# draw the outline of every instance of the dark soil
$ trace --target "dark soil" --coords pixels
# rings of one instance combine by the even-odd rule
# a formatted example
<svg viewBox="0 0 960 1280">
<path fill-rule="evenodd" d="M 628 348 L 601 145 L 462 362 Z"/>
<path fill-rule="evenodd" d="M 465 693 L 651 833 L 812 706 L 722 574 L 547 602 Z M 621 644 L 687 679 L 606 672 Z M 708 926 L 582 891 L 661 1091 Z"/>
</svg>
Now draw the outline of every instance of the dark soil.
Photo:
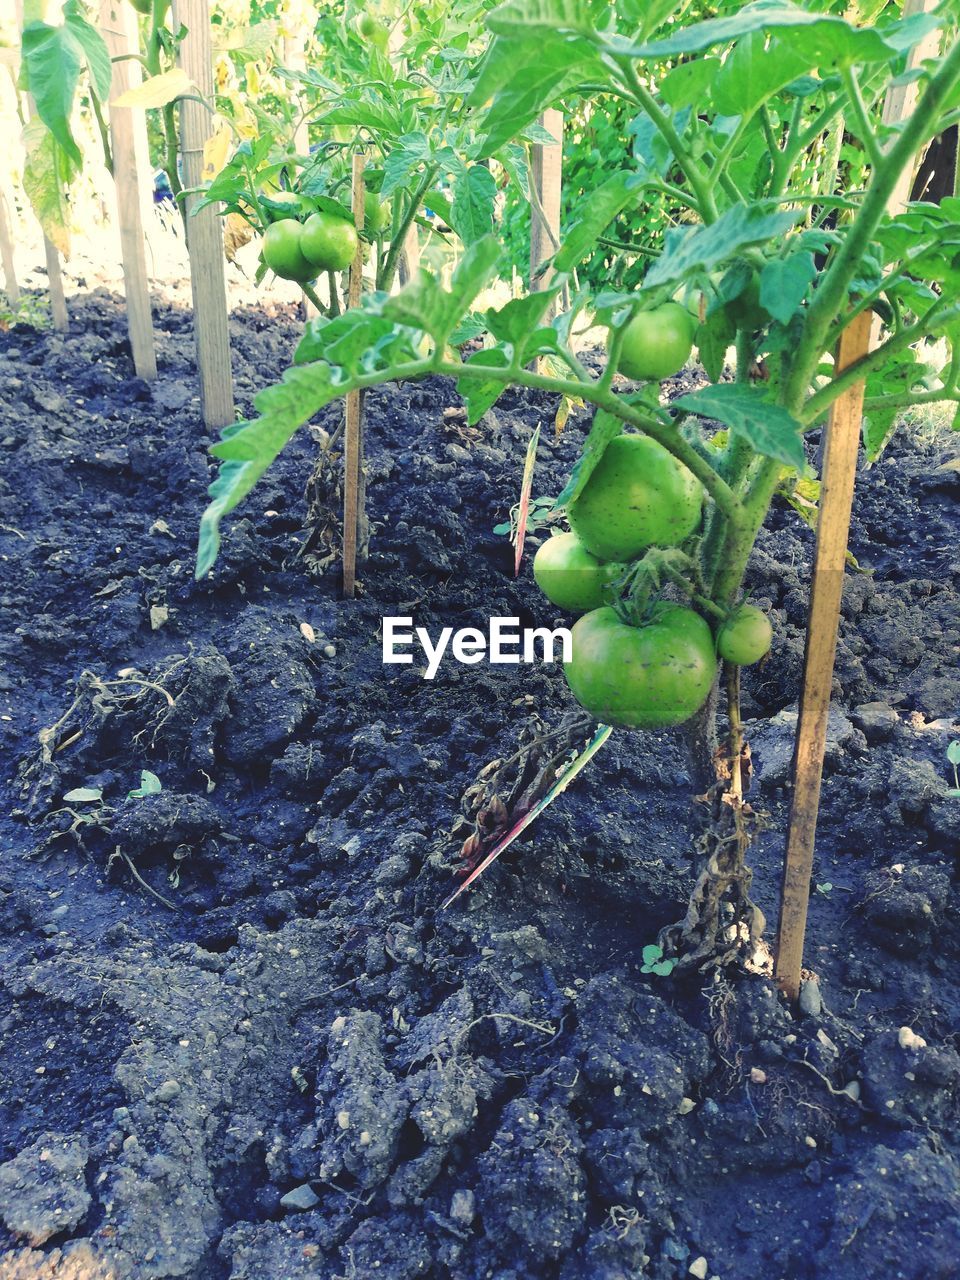
<svg viewBox="0 0 960 1280">
<path fill-rule="evenodd" d="M 0 1277 L 411 1280 L 677 1280 L 688 1275 L 736 1280 L 952 1280 L 960 1274 L 960 1177 L 957 874 L 960 816 L 944 754 L 960 707 L 960 590 L 957 437 L 929 431 L 902 437 L 860 480 L 852 547 L 864 571 L 848 576 L 806 957 L 817 978 L 794 1015 L 763 975 L 743 973 L 685 984 L 641 973 L 641 949 L 684 910 L 698 820 L 679 736 L 616 733 L 579 778 L 457 905 L 436 911 L 454 881 L 461 796 L 491 760 L 510 755 L 533 724 L 554 728 L 573 704 L 558 668 L 443 665 L 432 683 L 414 666 L 382 666 L 379 631 L 384 615 L 410 615 L 433 633 L 507 614 L 529 625 L 554 621 L 525 568 L 514 581 L 510 546 L 491 532 L 515 500 L 530 429 L 543 425 L 535 493 L 557 493 L 587 426 L 582 415 L 553 437 L 553 405 L 534 395 L 508 394 L 478 429 L 466 428 L 451 385 L 435 381 L 372 393 L 367 400 L 372 553 L 357 601 L 339 600 L 334 573 L 312 578 L 303 563 L 304 484 L 319 446 L 304 430 L 228 527 L 222 557 L 208 581 L 191 578 L 197 522 L 211 472 L 194 383 L 189 316 L 159 310 L 161 380 L 152 388 L 133 377 L 117 299 L 101 292 L 75 304 L 68 337 L 17 329 L 0 336 L 1 745 L 7 798 L 0 877 Z M 770 815 L 756 858 L 756 895 L 773 933 L 813 537 L 790 510 L 777 508 L 751 565 L 751 590 L 776 621 L 774 653 L 744 680 L 758 775 L 752 799 Z M 234 371 L 241 405 L 287 364 L 299 330 L 293 316 L 253 310 L 233 316 Z M 145 769 L 161 779 L 160 793 L 129 797 Z M 103 801 L 63 799 L 79 786 L 101 791 Z"/>
</svg>

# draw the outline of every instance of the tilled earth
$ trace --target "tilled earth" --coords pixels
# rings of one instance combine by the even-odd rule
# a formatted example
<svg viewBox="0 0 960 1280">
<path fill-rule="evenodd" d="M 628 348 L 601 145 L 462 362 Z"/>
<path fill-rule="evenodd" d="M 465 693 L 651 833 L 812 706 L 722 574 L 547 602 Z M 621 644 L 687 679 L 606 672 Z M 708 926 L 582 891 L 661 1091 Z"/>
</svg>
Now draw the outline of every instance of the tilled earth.
<svg viewBox="0 0 960 1280">
<path fill-rule="evenodd" d="M 442 664 L 436 679 L 381 661 L 381 618 L 404 614 L 427 628 L 485 626 L 491 614 L 540 625 L 557 620 L 494 527 L 515 501 L 530 430 L 542 426 L 534 493 L 556 494 L 588 425 L 581 414 L 555 438 L 552 402 L 531 394 L 506 395 L 478 428 L 467 429 L 451 384 L 437 380 L 370 393 L 366 405 L 372 550 L 357 601 L 340 601 L 334 571 L 311 575 L 303 558 L 306 478 L 338 408 L 301 434 L 229 525 L 218 568 L 200 585 L 191 578 L 196 529 L 211 471 L 195 388 L 189 315 L 159 308 L 161 380 L 151 388 L 133 377 L 118 299 L 98 291 L 75 303 L 69 336 L 18 328 L 0 336 L 0 745 L 7 802 L 0 824 L 0 1278 L 250 1280 L 482 1280 L 677 1280 L 688 1275 L 736 1280 L 954 1280 L 960 1272 L 957 862 L 960 812 L 944 751 L 960 733 L 960 478 L 957 437 L 928 428 L 906 432 L 860 480 L 851 547 L 862 569 L 847 578 L 807 953 L 814 974 L 802 1014 L 789 1011 L 765 977 L 743 973 L 684 984 L 642 973 L 642 948 L 683 913 L 699 821 L 678 736 L 616 733 L 575 783 L 463 899 L 437 911 L 455 876 L 461 798 L 490 760 L 512 756 L 523 734 L 555 728 L 573 704 L 556 667 Z M 813 536 L 792 511 L 777 507 L 754 555 L 749 587 L 776 622 L 773 655 L 744 681 L 757 773 L 753 801 L 769 815 L 755 858 L 757 898 L 774 928 Z M 248 310 L 231 320 L 240 408 L 289 362 L 299 325 L 286 311 Z M 137 795 L 145 769 L 163 789 Z"/>
</svg>

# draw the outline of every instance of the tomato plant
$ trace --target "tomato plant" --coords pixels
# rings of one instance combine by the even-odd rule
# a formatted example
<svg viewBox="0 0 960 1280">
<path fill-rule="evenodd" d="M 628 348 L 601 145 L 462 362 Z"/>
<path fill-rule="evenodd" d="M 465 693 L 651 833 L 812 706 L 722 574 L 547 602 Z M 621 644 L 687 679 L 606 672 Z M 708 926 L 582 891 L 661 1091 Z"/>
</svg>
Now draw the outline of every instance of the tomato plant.
<svg viewBox="0 0 960 1280">
<path fill-rule="evenodd" d="M 221 519 L 248 493 L 288 438 L 320 408 L 351 389 L 434 374 L 453 377 L 475 424 L 512 384 L 583 402 L 597 410 L 581 458 L 557 504 L 592 555 L 627 560 L 621 600 L 576 624 L 591 642 L 567 673 L 587 709 L 635 725 L 675 724 L 694 715 L 700 767 L 726 760 L 716 786 L 733 788 L 734 801 L 717 820 L 733 824 L 706 863 L 686 922 L 667 940 L 691 965 L 712 962 L 754 945 L 763 922 L 749 898 L 749 873 L 742 858 L 754 818 L 742 803 L 738 664 L 758 651 L 728 619 L 739 604 L 747 561 L 776 492 L 810 476 L 805 441 L 846 388 L 865 380 L 864 449 L 875 457 L 905 406 L 960 399 L 959 198 L 887 210 L 927 144 L 960 116 L 960 44 L 951 7 L 904 17 L 895 5 L 875 7 L 863 21 L 780 0 L 762 0 L 692 23 L 671 5 L 597 4 L 587 0 L 507 0 L 487 17 L 492 39 L 475 72 L 461 75 L 454 97 L 470 108 L 468 135 L 433 113 L 425 142 L 401 140 L 383 163 L 385 188 L 416 159 L 416 182 L 406 212 L 427 199 L 441 173 L 456 171 L 456 190 L 488 189 L 496 156 L 509 168 L 512 151 L 543 109 L 562 102 L 628 105 L 633 154 L 583 195 L 563 226 L 548 289 L 475 313 L 476 300 L 499 271 L 503 254 L 488 220 L 475 217 L 449 284 L 427 270 L 393 297 L 380 291 L 343 316 L 312 321 L 284 383 L 259 393 L 256 415 L 212 448 L 222 465 L 202 522 L 197 573 L 206 573 L 216 557 Z M 665 189 L 679 214 L 635 289 L 582 287 L 577 271 L 622 216 Z M 664 658 L 664 697 L 638 683 L 635 704 L 588 678 L 582 654 L 633 654 L 670 626 L 662 607 L 667 593 L 686 599 L 687 680 Z M 697 299 L 695 345 L 709 384 L 665 403 L 658 380 L 688 350 L 676 297 Z M 676 328 L 669 360 L 630 363 L 637 320 L 669 305 Z M 864 312 L 874 313 L 878 336 L 872 350 L 841 370 L 833 359 L 841 334 Z M 714 651 L 726 625 L 727 754 L 716 758 Z M 881 107 L 888 88 L 909 79 L 918 88 L 917 107 L 897 128 L 884 124 Z M 608 359 L 596 373 L 577 354 L 574 338 L 587 325 L 606 329 Z M 909 51 L 936 30 L 943 53 L 908 70 Z M 468 158 L 454 166 L 439 146 L 441 135 L 467 144 Z M 483 336 L 483 348 L 461 356 L 458 344 L 467 326 Z M 638 390 L 616 381 L 621 367 L 648 378 Z M 639 329 L 648 356 L 662 335 Z M 570 307 L 553 317 L 553 302 L 566 288 Z M 328 120 L 358 119 L 335 107 Z"/>
</svg>

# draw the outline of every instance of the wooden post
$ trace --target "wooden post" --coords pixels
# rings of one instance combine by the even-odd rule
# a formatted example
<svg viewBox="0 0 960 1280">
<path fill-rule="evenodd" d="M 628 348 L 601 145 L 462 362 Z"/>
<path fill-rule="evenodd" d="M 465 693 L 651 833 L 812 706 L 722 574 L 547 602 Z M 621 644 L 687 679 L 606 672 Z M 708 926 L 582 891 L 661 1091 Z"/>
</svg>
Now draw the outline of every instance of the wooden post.
<svg viewBox="0 0 960 1280">
<path fill-rule="evenodd" d="M 4 191 L 0 188 L 0 255 L 4 276 L 5 291 L 11 307 L 15 309 L 19 306 L 20 293 L 15 271 L 12 234 L 7 203 Z"/>
<path fill-rule="evenodd" d="M 799 996 L 809 894 L 847 546 L 861 430 L 865 385 L 860 381 L 839 396 L 831 410 L 825 432 L 820 503 L 805 651 L 804 678 L 793 764 L 794 789 L 784 865 L 775 973 L 779 985 L 791 1001 Z M 877 333 L 871 311 L 862 313 L 843 331 L 836 363 L 838 372 L 867 354 Z M 887 90 L 882 121 L 891 126 L 912 110 L 916 99 L 916 86 L 899 84 Z M 903 174 L 888 205 L 892 214 L 902 211 L 910 194 L 913 172 Z M 910 66 L 936 52 L 936 32 L 912 51 Z M 904 0 L 903 17 L 932 8 L 934 0 Z"/>
<path fill-rule="evenodd" d="M 68 327 L 68 316 L 59 255 L 53 243 L 44 235 L 43 242 L 52 320 L 55 330 L 66 331 Z M 16 0 L 16 9 L 18 28 L 22 33 L 24 23 L 23 0 Z M 32 95 L 26 94 L 28 119 L 36 115 Z"/>
<path fill-rule="evenodd" d="M 812 587 L 805 648 L 804 679 L 794 759 L 794 790 L 784 867 L 776 968 L 777 981 L 791 1000 L 798 996 L 822 773 L 832 685 L 848 537 L 861 428 L 865 384 L 859 381 L 835 400 L 827 425 Z M 842 333 L 837 365 L 838 371 L 861 358 L 869 349 L 872 312 L 862 312 Z"/>
<path fill-rule="evenodd" d="M 362 518 L 361 504 L 362 438 L 362 404 L 360 390 L 354 390 L 346 395 L 344 435 L 343 569 L 343 594 L 350 599 L 355 593 L 359 526 Z M 364 220 L 364 156 L 360 151 L 353 154 L 352 171 L 352 209 L 358 231 L 362 231 Z M 363 246 L 361 241 L 350 270 L 348 301 L 351 308 L 359 305 L 362 291 Z"/>
<path fill-rule="evenodd" d="M 549 282 L 549 272 L 538 274 L 541 264 L 555 253 L 559 243 L 562 182 L 563 113 L 551 108 L 543 113 L 539 122 L 557 141 L 552 145 L 535 144 L 533 148 L 531 181 L 533 189 L 531 206 L 530 267 L 530 292 L 544 288 Z"/>
<path fill-rule="evenodd" d="M 129 336 L 136 374 L 143 379 L 154 380 L 157 374 L 152 313 L 147 274 L 144 233 L 141 215 L 142 207 L 134 128 L 134 112 L 128 108 L 118 108 L 110 103 L 109 123 L 120 243 Z M 135 60 L 125 56 L 137 48 L 130 38 L 132 30 L 135 35 L 135 12 L 127 0 L 101 0 L 100 21 L 102 33 L 112 58 L 124 60 L 113 62 L 111 101 L 142 81 L 139 65 Z"/>
<path fill-rule="evenodd" d="M 222 225 L 217 209 L 209 205 L 194 217 L 193 211 L 199 197 L 189 195 L 185 200 L 187 234 L 194 315 L 194 333 L 199 374 L 203 420 L 208 427 L 220 428 L 234 421 L 234 405 L 226 296 Z M 205 99 L 213 97 L 212 59 L 208 0 L 173 0 L 173 28 L 184 26 L 188 31 L 179 49 L 179 62 Z M 199 187 L 202 178 L 204 145 L 211 132 L 209 109 L 197 100 L 180 103 L 180 139 L 184 188 Z"/>
</svg>

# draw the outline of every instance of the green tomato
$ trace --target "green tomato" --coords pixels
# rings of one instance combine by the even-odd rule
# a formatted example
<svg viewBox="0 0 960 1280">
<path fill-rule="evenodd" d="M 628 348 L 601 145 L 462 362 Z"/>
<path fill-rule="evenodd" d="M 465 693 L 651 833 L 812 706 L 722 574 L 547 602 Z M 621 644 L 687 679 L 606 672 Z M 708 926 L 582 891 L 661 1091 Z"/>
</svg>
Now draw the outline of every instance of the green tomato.
<svg viewBox="0 0 960 1280">
<path fill-rule="evenodd" d="M 136 11 L 143 15 L 148 16 L 152 13 L 153 5 L 152 0 L 131 0 L 131 3 Z"/>
<path fill-rule="evenodd" d="M 264 261 L 279 277 L 303 283 L 315 278 L 318 270 L 304 255 L 301 249 L 302 231 L 301 224 L 294 219 L 290 218 L 270 224 L 263 237 L 262 250 Z"/>
<path fill-rule="evenodd" d="M 385 202 L 381 202 L 377 194 L 371 191 L 365 191 L 364 200 L 364 229 L 370 236 L 375 237 L 381 233 L 387 224 L 389 214 L 388 207 Z"/>
<path fill-rule="evenodd" d="M 370 13 L 362 13 L 357 20 L 357 30 L 362 39 L 370 42 L 382 52 L 386 49 L 389 38 L 389 33 L 387 27 Z"/>
<path fill-rule="evenodd" d="M 581 617 L 572 629 L 572 657 L 564 666 L 566 680 L 575 697 L 591 714 L 604 723 L 631 728 L 656 729 L 682 724 L 698 711 L 706 701 L 716 677 L 717 667 L 712 634 L 704 619 L 687 607 L 660 601 L 646 624 L 636 628 L 622 622 L 613 608 L 604 606 Z"/>
<path fill-rule="evenodd" d="M 739 666 L 750 665 L 757 662 L 767 654 L 771 646 L 773 631 L 769 618 L 757 607 L 750 605 L 741 605 L 722 625 L 717 636 L 717 651 L 719 656 L 726 661 Z"/>
<path fill-rule="evenodd" d="M 660 381 L 679 372 L 690 358 L 696 325 L 689 311 L 679 303 L 672 301 L 652 310 L 639 312 L 628 324 L 624 335 L 618 368 L 619 372 L 632 379 Z"/>
<path fill-rule="evenodd" d="M 301 245 L 302 252 L 317 269 L 328 271 L 343 271 L 352 264 L 359 244 L 359 239 L 356 229 L 352 223 L 329 212 L 318 212 L 310 216 L 304 224 Z"/>
<path fill-rule="evenodd" d="M 584 613 L 612 601 L 611 584 L 624 569 L 621 564 L 604 564 L 586 549 L 575 534 L 569 532 L 550 537 L 537 551 L 533 564 L 534 577 L 543 594 L 555 605 L 571 613 Z"/>
<path fill-rule="evenodd" d="M 634 559 L 649 546 L 677 546 L 699 526 L 703 494 L 699 481 L 657 442 L 642 435 L 621 435 L 610 442 L 579 496 L 570 505 L 567 513 L 572 529 L 591 553 L 603 560 L 626 561 Z"/>
</svg>

